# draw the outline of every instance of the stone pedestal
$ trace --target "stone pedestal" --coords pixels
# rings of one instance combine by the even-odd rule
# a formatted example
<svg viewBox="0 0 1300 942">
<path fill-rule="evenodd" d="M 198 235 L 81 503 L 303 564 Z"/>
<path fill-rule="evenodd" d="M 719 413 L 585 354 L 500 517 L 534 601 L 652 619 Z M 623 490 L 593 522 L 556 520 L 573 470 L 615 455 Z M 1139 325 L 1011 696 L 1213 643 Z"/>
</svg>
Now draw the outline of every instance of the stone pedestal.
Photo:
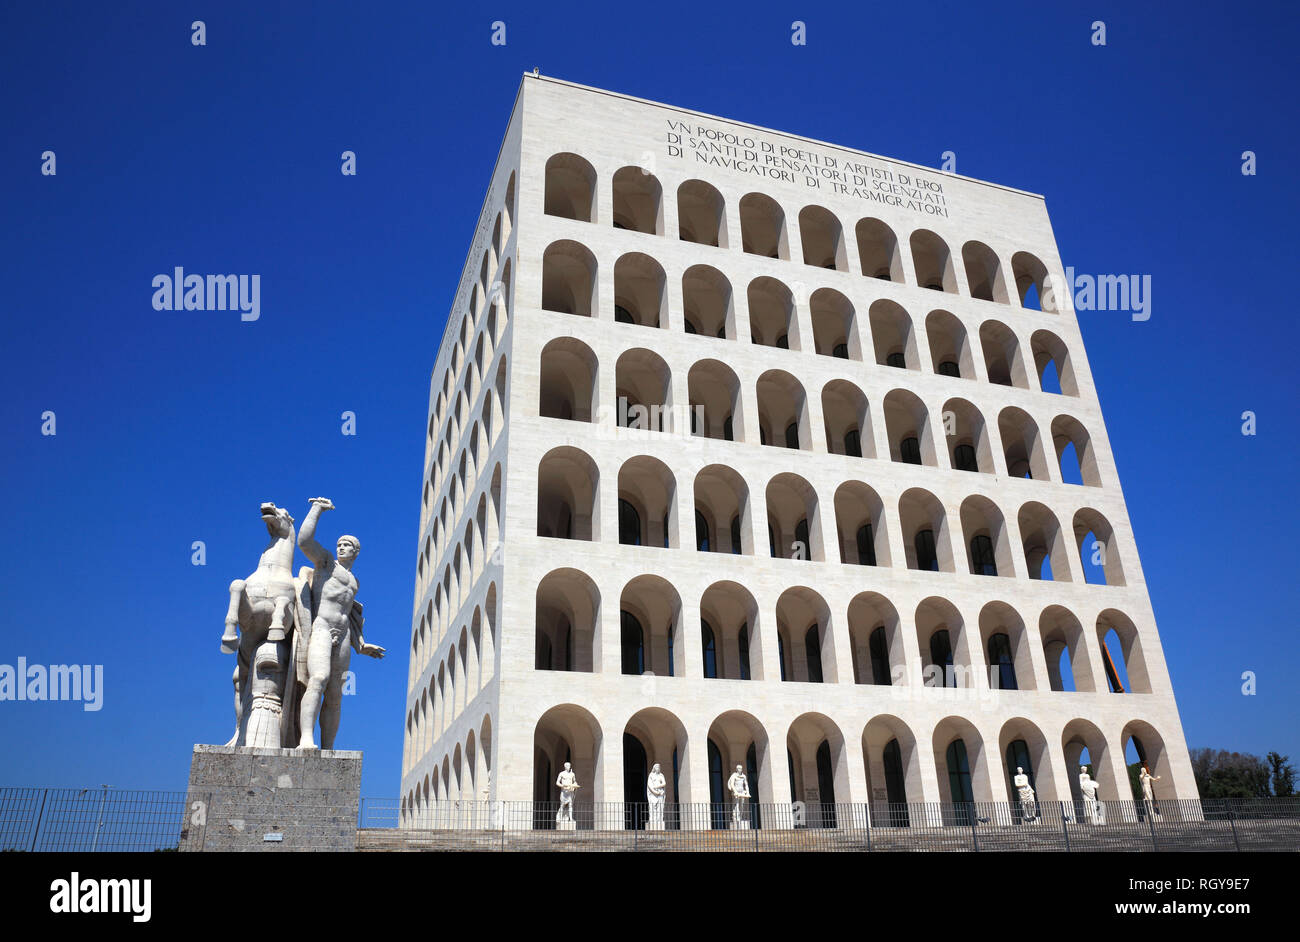
<svg viewBox="0 0 1300 942">
<path fill-rule="evenodd" d="M 193 752 L 185 823 L 181 832 L 180 851 L 355 851 L 362 762 L 361 751 L 299 751 L 293 749 L 196 745 Z"/>
<path fill-rule="evenodd" d="M 576 822 L 572 820 L 561 820 L 557 822 L 557 830 L 564 831 L 572 831 L 576 830 Z"/>
<path fill-rule="evenodd" d="M 731 829 L 742 830 L 746 830 L 750 829 L 750 820 L 733 821 L 731 823 Z"/>
</svg>

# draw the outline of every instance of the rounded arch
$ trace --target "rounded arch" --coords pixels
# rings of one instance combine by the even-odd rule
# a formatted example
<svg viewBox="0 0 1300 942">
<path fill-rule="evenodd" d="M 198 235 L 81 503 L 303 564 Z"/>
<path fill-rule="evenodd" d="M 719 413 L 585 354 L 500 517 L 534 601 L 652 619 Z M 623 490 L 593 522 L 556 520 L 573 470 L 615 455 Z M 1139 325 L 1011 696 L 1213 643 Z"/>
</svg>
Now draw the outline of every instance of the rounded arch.
<svg viewBox="0 0 1300 942">
<path fill-rule="evenodd" d="M 991 770 L 994 760 L 988 755 L 982 736 L 977 727 L 964 717 L 950 716 L 937 723 L 932 736 L 932 749 L 935 759 L 940 799 L 946 806 L 943 810 L 946 824 L 969 824 L 973 813 L 972 802 L 990 802 L 995 800 L 992 787 Z"/>
<path fill-rule="evenodd" d="M 736 339 L 737 335 L 734 305 L 734 293 L 730 282 L 722 272 L 709 265 L 693 265 L 682 274 L 684 325 L 686 332 L 714 338 Z"/>
<path fill-rule="evenodd" d="M 887 437 L 889 441 L 891 461 L 937 467 L 936 448 L 927 408 L 922 400 L 914 393 L 905 389 L 893 389 L 884 396 L 884 411 Z"/>
<path fill-rule="evenodd" d="M 802 477 L 789 471 L 772 476 L 766 488 L 769 551 L 772 558 L 824 561 L 824 543 L 821 529 L 817 491 Z"/>
<path fill-rule="evenodd" d="M 1055 314 L 1060 309 L 1055 294 L 1054 279 L 1049 274 L 1044 264 L 1034 255 L 1022 251 L 1014 254 L 1012 258 L 1013 277 L 1021 306 L 1026 308 Z"/>
<path fill-rule="evenodd" d="M 822 390 L 821 400 L 827 448 L 828 453 L 858 458 L 875 458 L 874 436 L 868 400 L 860 388 L 849 380 L 835 379 L 826 383 Z"/>
<path fill-rule="evenodd" d="M 850 602 L 847 613 L 850 643 L 853 656 L 854 683 L 880 686 L 908 686 L 900 617 L 892 602 L 878 592 L 865 591 L 856 595 Z"/>
<path fill-rule="evenodd" d="M 1051 433 L 1061 477 L 1065 483 L 1082 484 L 1086 486 L 1101 487 L 1102 483 L 1095 447 L 1091 436 L 1085 427 L 1076 419 L 1068 415 L 1058 415 L 1051 422 Z"/>
<path fill-rule="evenodd" d="M 676 499 L 676 480 L 670 468 L 662 460 L 646 455 L 638 455 L 628 459 L 620 466 L 618 476 L 618 497 L 620 505 L 619 542 L 626 545 L 678 548 L 679 544 Z M 633 516 L 626 511 L 628 507 L 635 511 L 636 526 L 632 526 Z"/>
<path fill-rule="evenodd" d="M 633 348 L 619 355 L 615 368 L 615 383 L 617 402 L 617 425 L 632 429 L 666 432 L 673 432 L 671 371 L 662 356 L 646 348 Z"/>
<path fill-rule="evenodd" d="M 622 622 L 622 674 L 645 674 L 663 677 L 684 677 L 686 653 L 681 643 L 682 609 L 680 596 L 672 584 L 660 576 L 645 574 L 633 578 L 623 588 L 620 599 L 620 614 Z M 629 615 L 636 621 L 635 626 L 628 622 Z"/>
<path fill-rule="evenodd" d="M 956 572 L 948 530 L 947 516 L 943 504 L 930 492 L 922 488 L 910 488 L 900 496 L 898 507 L 903 536 L 907 567 L 911 569 L 940 572 Z"/>
<path fill-rule="evenodd" d="M 962 255 L 970 294 L 972 298 L 1006 304 L 1009 300 L 1000 260 L 996 253 L 984 243 L 976 241 L 969 241 L 963 246 Z"/>
<path fill-rule="evenodd" d="M 1107 608 L 1098 615 L 1096 626 L 1097 636 L 1108 684 L 1112 692 L 1152 693 L 1152 687 L 1138 630 L 1132 619 L 1118 609 Z"/>
<path fill-rule="evenodd" d="M 540 580 L 535 595 L 535 669 L 592 672 L 598 662 L 600 592 L 593 580 L 583 572 L 570 568 L 561 568 L 552 571 Z"/>
<path fill-rule="evenodd" d="M 598 362 L 594 353 L 588 345 L 573 337 L 556 337 L 543 346 L 540 358 L 538 409 L 541 417 L 590 422 L 596 414 Z"/>
<path fill-rule="evenodd" d="M 663 235 L 662 187 L 656 176 L 643 167 L 627 166 L 615 172 L 612 182 L 613 208 L 612 219 L 614 227 L 654 235 Z"/>
<path fill-rule="evenodd" d="M 768 632 L 756 601 L 748 589 L 738 583 L 724 580 L 711 584 L 701 596 L 699 612 L 703 629 L 706 625 L 713 633 L 715 647 L 713 653 L 713 678 L 727 680 L 764 680 L 762 650 L 767 641 Z M 705 678 L 711 676 L 706 663 Z"/>
<path fill-rule="evenodd" d="M 735 372 L 723 360 L 705 359 L 693 363 L 688 374 L 688 393 L 691 411 L 691 433 L 703 437 L 727 441 L 745 440 L 745 429 L 740 382 Z"/>
<path fill-rule="evenodd" d="M 623 789 L 625 829 L 647 829 L 648 807 L 647 779 L 652 768 L 658 764 L 665 780 L 663 827 L 670 829 L 679 829 L 682 821 L 677 807 L 690 792 L 690 740 L 685 726 L 675 714 L 661 707 L 645 707 L 631 716 L 623 728 Z"/>
<path fill-rule="evenodd" d="M 1174 801 L 1178 793 L 1169 752 L 1162 737 L 1154 726 L 1142 720 L 1132 720 L 1125 724 L 1121 733 L 1121 741 L 1129 774 L 1134 800 L 1145 803 L 1141 786 L 1140 771 L 1144 767 L 1153 777 L 1151 784 L 1153 803 L 1152 812 L 1159 813 L 1159 799 L 1164 798 Z"/>
<path fill-rule="evenodd" d="M 1002 442 L 1008 474 L 1014 478 L 1030 478 L 1036 480 L 1050 480 L 1047 461 L 1044 452 L 1041 434 L 1037 423 L 1025 410 L 1009 406 L 1000 411 L 998 419 L 999 433 Z"/>
<path fill-rule="evenodd" d="M 811 450 L 811 431 L 807 398 L 804 388 L 797 378 L 785 371 L 773 369 L 763 373 L 756 382 L 756 394 L 760 444 L 799 449 Z"/>
<path fill-rule="evenodd" d="M 862 361 L 861 341 L 858 335 L 856 312 L 848 298 L 840 292 L 830 288 L 819 288 L 810 295 L 809 304 L 813 332 L 814 348 L 817 354 L 856 361 Z"/>
<path fill-rule="evenodd" d="M 1076 803 L 1079 820 L 1091 820 L 1083 804 L 1083 795 L 1079 780 L 1082 766 L 1091 766 L 1090 776 L 1099 784 L 1098 799 L 1102 801 L 1112 801 L 1122 797 L 1128 798 L 1127 782 L 1122 793 L 1115 779 L 1108 742 L 1099 728 L 1087 719 L 1075 718 L 1065 725 L 1062 732 L 1061 742 L 1066 764 L 1071 796 Z"/>
<path fill-rule="evenodd" d="M 1056 514 L 1045 505 L 1036 501 L 1028 501 L 1019 509 L 1018 522 L 1029 579 L 1068 582 L 1073 581 L 1068 555 L 1067 544 Z"/>
<path fill-rule="evenodd" d="M 979 620 L 980 639 L 986 673 L 990 688 L 1005 691 L 1025 690 L 1032 691 L 1038 688 L 1029 636 L 1024 619 L 1014 607 L 1005 602 L 996 600 L 986 603 L 980 611 Z"/>
<path fill-rule="evenodd" d="M 543 713 L 534 727 L 534 758 L 533 787 L 534 802 L 538 803 L 534 828 L 554 828 L 560 793 L 554 781 L 566 762 L 570 763 L 580 787 L 574 797 L 574 818 L 578 829 L 591 829 L 594 824 L 593 806 L 594 796 L 603 794 L 605 789 L 605 771 L 602 759 L 603 735 L 599 722 L 589 710 L 574 703 L 564 703 L 552 707 Z"/>
<path fill-rule="evenodd" d="M 620 256 L 615 263 L 614 280 L 615 321 L 648 327 L 662 328 L 667 327 L 667 316 L 666 277 L 662 266 L 653 258 L 646 254 L 633 252 Z"/>
<path fill-rule="evenodd" d="M 798 217 L 804 263 L 816 267 L 841 271 L 848 271 L 847 257 L 842 225 L 836 215 L 826 208 L 810 204 L 801 210 Z"/>
<path fill-rule="evenodd" d="M 677 191 L 677 209 L 679 228 L 679 238 L 684 241 L 716 247 L 727 248 L 727 225 L 724 199 L 719 191 L 709 183 L 693 178 L 680 184 Z"/>
<path fill-rule="evenodd" d="M 1104 584 L 1110 586 L 1126 586 L 1124 569 L 1113 528 L 1105 516 L 1093 508 L 1085 507 L 1077 511 L 1073 519 L 1073 531 L 1087 582 Z"/>
<path fill-rule="evenodd" d="M 953 398 L 944 403 L 941 414 L 946 442 L 946 450 L 953 469 L 988 474 L 996 473 L 991 438 L 983 415 L 973 403 L 963 398 Z"/>
<path fill-rule="evenodd" d="M 595 205 L 596 173 L 594 167 L 585 159 L 573 153 L 557 153 L 548 158 L 545 167 L 544 214 L 588 222 L 595 222 Z"/>
<path fill-rule="evenodd" d="M 855 229 L 862 275 L 898 283 L 904 282 L 901 255 L 897 236 L 887 224 L 877 218 L 863 218 L 857 224 Z"/>
<path fill-rule="evenodd" d="M 743 476 L 730 466 L 715 464 L 701 469 L 693 479 L 696 545 L 697 551 L 754 555 L 752 510 L 748 485 Z"/>
<path fill-rule="evenodd" d="M 851 795 L 847 754 L 844 737 L 836 723 L 823 713 L 807 712 L 795 718 L 790 725 L 786 739 L 789 766 L 792 771 L 793 800 L 805 802 L 806 825 L 810 827 L 837 827 L 841 810 L 836 806 L 852 802 L 856 796 Z"/>
<path fill-rule="evenodd" d="M 739 205 L 742 247 L 744 252 L 772 258 L 789 259 L 788 237 L 784 211 L 774 199 L 761 193 L 749 193 L 741 198 Z"/>
<path fill-rule="evenodd" d="M 599 532 L 599 470 L 594 460 L 584 452 L 572 446 L 560 446 L 547 451 L 538 466 L 537 513 L 537 536 L 585 540 L 594 540 Z"/>
<path fill-rule="evenodd" d="M 796 350 L 803 349 L 795 307 L 795 298 L 789 287 L 778 279 L 768 276 L 759 276 L 750 281 L 746 292 L 748 318 L 751 342 L 760 345 Z"/>
<path fill-rule="evenodd" d="M 1052 392 L 1075 397 L 1079 396 L 1078 383 L 1067 345 L 1054 333 L 1043 328 L 1032 333 L 1030 341 L 1031 353 L 1040 387 L 1044 392 Z"/>
<path fill-rule="evenodd" d="M 910 238 L 910 246 L 918 285 L 925 288 L 953 293 L 957 292 L 957 281 L 950 250 L 946 242 L 934 232 L 924 229 L 920 229 L 913 232 Z"/>
<path fill-rule="evenodd" d="M 874 717 L 865 724 L 862 735 L 862 745 L 871 816 L 871 826 L 907 827 L 911 824 L 910 804 L 918 804 L 923 796 L 921 758 L 915 735 L 907 723 L 895 715 L 883 714 Z"/>
<path fill-rule="evenodd" d="M 891 565 L 889 544 L 883 502 L 875 490 L 863 482 L 850 480 L 840 485 L 833 496 L 841 563 L 887 567 Z"/>
<path fill-rule="evenodd" d="M 775 803 L 777 799 L 776 778 L 782 773 L 779 761 L 772 753 L 771 745 L 766 729 L 758 719 L 744 710 L 732 709 L 719 714 L 709 725 L 708 739 L 717 751 L 721 774 L 720 781 L 710 781 L 710 798 L 715 806 L 715 817 L 726 821 L 725 803 L 730 799 L 725 792 L 725 782 L 738 764 L 744 767 L 753 799 L 750 803 L 751 827 L 762 826 L 757 805 Z"/>
<path fill-rule="evenodd" d="M 973 575 L 1013 577 L 1015 573 L 1007 529 L 1001 509 L 990 499 L 981 495 L 971 495 L 962 502 L 960 509 L 964 543 L 967 553 L 969 572 Z"/>
<path fill-rule="evenodd" d="M 946 687 L 971 689 L 983 686 L 977 682 L 975 662 L 971 650 L 971 642 L 962 613 L 949 601 L 939 596 L 931 596 L 918 604 L 914 617 L 915 628 L 922 666 L 921 685 L 929 687 Z"/>
<path fill-rule="evenodd" d="M 840 652 L 835 649 L 835 634 L 832 623 L 833 614 L 821 594 L 809 587 L 796 585 L 785 590 L 778 599 L 776 607 L 776 620 L 783 681 L 814 683 L 836 683 L 839 679 L 838 661 Z"/>
<path fill-rule="evenodd" d="M 919 360 L 913 323 L 910 315 L 900 304 L 888 299 L 880 299 L 871 304 L 868 310 L 868 318 L 872 337 L 874 360 L 879 365 L 919 371 Z"/>
<path fill-rule="evenodd" d="M 990 383 L 1029 390 L 1030 385 L 1019 339 L 1013 330 L 999 321 L 990 320 L 981 324 L 979 332 L 980 343 L 983 351 L 986 371 Z"/>
<path fill-rule="evenodd" d="M 1003 782 L 1008 800 L 1013 806 L 1020 807 L 1020 799 L 1014 780 L 1018 767 L 1023 768 L 1038 804 L 1068 800 L 1070 790 L 1057 780 L 1047 738 L 1037 725 L 1024 717 L 1016 716 L 1004 722 L 999 732 L 999 756 Z"/>
<path fill-rule="evenodd" d="M 550 244 L 543 253 L 541 306 L 545 310 L 590 318 L 598 308 L 597 297 L 597 264 L 594 254 L 585 246 L 573 240 L 560 240 Z"/>
</svg>

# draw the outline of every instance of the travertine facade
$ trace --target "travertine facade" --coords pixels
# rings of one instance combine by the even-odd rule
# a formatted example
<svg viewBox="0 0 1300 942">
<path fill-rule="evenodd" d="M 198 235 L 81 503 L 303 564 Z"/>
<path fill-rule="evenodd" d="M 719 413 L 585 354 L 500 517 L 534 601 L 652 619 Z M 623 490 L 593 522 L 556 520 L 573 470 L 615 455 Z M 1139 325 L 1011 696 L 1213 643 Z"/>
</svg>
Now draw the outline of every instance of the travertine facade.
<svg viewBox="0 0 1300 942">
<path fill-rule="evenodd" d="M 1124 754 L 1132 738 L 1157 776 L 1156 797 L 1196 797 L 1182 729 L 1079 328 L 1068 296 L 1042 197 L 743 124 L 530 75 L 521 86 L 432 376 L 402 782 L 403 820 L 448 797 L 556 801 L 555 776 L 568 758 L 582 786 L 576 802 L 644 800 L 646 768 L 663 765 L 669 803 L 721 801 L 724 776 L 744 764 L 756 802 L 1013 800 L 1015 765 L 1025 766 L 1041 802 L 1077 798 L 1079 762 L 1085 748 L 1103 799 L 1131 799 Z"/>
</svg>

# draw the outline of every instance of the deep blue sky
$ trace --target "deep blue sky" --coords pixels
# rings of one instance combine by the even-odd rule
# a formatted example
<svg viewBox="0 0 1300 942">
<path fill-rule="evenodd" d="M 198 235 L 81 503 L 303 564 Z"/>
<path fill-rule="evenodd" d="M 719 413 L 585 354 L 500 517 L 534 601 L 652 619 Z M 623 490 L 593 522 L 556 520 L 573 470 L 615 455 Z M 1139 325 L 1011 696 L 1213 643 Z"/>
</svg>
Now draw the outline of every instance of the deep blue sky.
<svg viewBox="0 0 1300 942">
<path fill-rule="evenodd" d="M 1082 272 L 1152 275 L 1151 321 L 1106 312 L 1079 315 L 1190 746 L 1299 753 L 1296 681 L 1288 673 L 1296 646 L 1296 319 L 1294 300 L 1297 139 L 1296 5 L 1131 3 L 614 5 L 495 4 L 491 6 L 224 3 L 10 4 L 0 14 L 0 310 L 4 333 L 0 514 L 5 542 L 0 662 L 104 664 L 105 709 L 89 714 L 73 703 L 0 703 L 0 783 L 184 788 L 192 742 L 226 740 L 231 724 L 230 657 L 217 653 L 230 579 L 249 574 L 266 539 L 256 505 L 273 499 L 301 518 L 312 495 L 335 500 L 322 535 L 356 532 L 364 546 L 357 567 L 369 638 L 392 649 L 384 663 L 358 658 L 359 695 L 346 701 L 339 746 L 366 750 L 363 795 L 397 795 L 429 372 L 521 73 L 527 69 L 936 167 L 950 149 L 961 173 L 1045 194 L 1064 262 Z M 234 313 L 154 312 L 150 279 L 178 264 L 193 272 L 261 273 L 262 319 L 247 325 Z M 190 46 L 191 20 L 206 20 L 208 46 Z M 358 176 L 339 174 L 342 150 L 358 153 Z M 791 20 L 807 22 L 807 47 L 789 43 Z M 340 435 L 342 411 L 357 412 L 358 436 Z M 207 566 L 190 565 L 191 541 L 207 542 Z M 1094 19 L 1107 22 L 1107 47 L 1089 44 Z M 1259 175 L 1243 177 L 1240 154 L 1257 151 Z M 1240 434 L 1242 411 L 1258 413 L 1258 436 Z M 1258 672 L 1258 695 L 1240 694 L 1242 671 Z M 43 150 L 56 151 L 57 177 L 39 174 Z M 507 46 L 488 43 L 495 19 L 507 22 Z M 40 435 L 42 411 L 57 413 L 57 436 Z"/>
</svg>

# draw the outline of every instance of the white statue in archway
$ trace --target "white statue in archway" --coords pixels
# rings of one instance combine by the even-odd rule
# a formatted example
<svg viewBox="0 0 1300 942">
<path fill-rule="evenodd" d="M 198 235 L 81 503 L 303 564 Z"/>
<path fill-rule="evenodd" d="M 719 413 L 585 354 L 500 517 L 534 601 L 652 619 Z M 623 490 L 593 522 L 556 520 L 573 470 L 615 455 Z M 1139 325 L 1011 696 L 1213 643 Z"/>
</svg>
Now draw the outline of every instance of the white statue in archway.
<svg viewBox="0 0 1300 942">
<path fill-rule="evenodd" d="M 1036 819 L 1036 796 L 1028 777 L 1024 772 L 1023 768 L 1018 766 L 1013 781 L 1018 794 L 1024 819 L 1030 821 Z"/>
<path fill-rule="evenodd" d="M 1160 815 L 1159 808 L 1154 798 L 1153 791 L 1153 782 L 1161 779 L 1161 776 L 1153 776 L 1144 762 L 1141 767 L 1139 775 L 1140 783 L 1144 801 L 1155 815 Z"/>
<path fill-rule="evenodd" d="M 751 796 L 747 777 L 744 772 L 742 766 L 738 764 L 727 782 L 727 788 L 733 798 L 733 814 L 732 825 L 733 829 L 747 829 L 749 825 L 748 817 L 745 813 L 747 803 Z"/>
<path fill-rule="evenodd" d="M 1085 813 L 1087 822 L 1093 824 L 1101 823 L 1102 812 L 1098 798 L 1099 783 L 1092 779 L 1085 764 L 1080 766 L 1079 784 L 1083 797 Z"/>
<path fill-rule="evenodd" d="M 646 788 L 646 793 L 649 806 L 649 819 L 647 825 L 647 830 L 664 830 L 664 806 L 666 790 L 666 779 L 661 771 L 660 763 L 654 763 L 647 779 Z"/>
<path fill-rule="evenodd" d="M 562 770 L 557 777 L 556 784 L 560 790 L 560 802 L 556 817 L 556 822 L 560 829 L 571 829 L 575 828 L 573 814 L 573 794 L 580 787 L 572 770 L 571 763 L 566 761 Z"/>
</svg>

